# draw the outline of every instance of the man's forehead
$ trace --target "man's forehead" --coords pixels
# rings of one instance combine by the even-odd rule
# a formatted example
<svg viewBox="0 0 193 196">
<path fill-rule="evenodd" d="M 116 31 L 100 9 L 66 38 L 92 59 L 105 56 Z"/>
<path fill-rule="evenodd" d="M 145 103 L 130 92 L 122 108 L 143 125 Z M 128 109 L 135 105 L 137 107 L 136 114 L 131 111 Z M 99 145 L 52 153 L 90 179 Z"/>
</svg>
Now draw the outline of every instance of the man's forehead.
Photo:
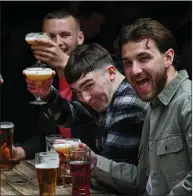
<svg viewBox="0 0 193 196">
<path fill-rule="evenodd" d="M 74 31 L 75 25 L 76 27 L 75 21 L 70 15 L 69 17 L 63 18 L 58 19 L 58 18 L 51 19 L 45 20 L 43 27 L 46 28 L 46 27 L 49 28 L 54 28 L 56 27 L 62 29 L 73 29 Z"/>
<path fill-rule="evenodd" d="M 90 72 L 85 75 L 83 75 L 80 77 L 81 78 L 77 80 L 77 81 L 70 85 L 72 88 L 77 89 L 84 83 L 88 81 L 90 81 L 94 79 L 95 73 L 94 71 Z"/>
<path fill-rule="evenodd" d="M 126 43 L 122 45 L 122 58 L 132 55 L 137 55 L 141 53 L 151 53 L 152 48 L 155 47 L 155 42 L 153 40 L 149 39 L 144 39 L 142 40 L 137 42 L 131 41 Z"/>
</svg>

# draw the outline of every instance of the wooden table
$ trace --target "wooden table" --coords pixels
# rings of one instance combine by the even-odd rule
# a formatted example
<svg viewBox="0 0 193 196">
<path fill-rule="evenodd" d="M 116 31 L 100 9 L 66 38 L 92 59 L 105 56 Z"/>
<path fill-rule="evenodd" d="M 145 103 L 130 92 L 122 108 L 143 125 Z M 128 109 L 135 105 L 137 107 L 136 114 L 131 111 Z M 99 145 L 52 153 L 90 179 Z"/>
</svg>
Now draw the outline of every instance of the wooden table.
<svg viewBox="0 0 193 196">
<path fill-rule="evenodd" d="M 39 195 L 38 183 L 37 180 L 36 176 L 36 172 L 33 161 L 22 161 L 22 162 L 10 171 L 2 171 L 1 174 L 1 188 L 0 186 L 1 191 L 1 195 L 31 195 L 29 196 L 35 195 Z M 71 194 L 71 185 L 65 185 L 65 187 L 57 187 L 56 193 L 57 195 L 70 196 Z M 115 194 L 109 193 L 99 192 L 91 189 L 91 196 L 116 196 Z"/>
</svg>

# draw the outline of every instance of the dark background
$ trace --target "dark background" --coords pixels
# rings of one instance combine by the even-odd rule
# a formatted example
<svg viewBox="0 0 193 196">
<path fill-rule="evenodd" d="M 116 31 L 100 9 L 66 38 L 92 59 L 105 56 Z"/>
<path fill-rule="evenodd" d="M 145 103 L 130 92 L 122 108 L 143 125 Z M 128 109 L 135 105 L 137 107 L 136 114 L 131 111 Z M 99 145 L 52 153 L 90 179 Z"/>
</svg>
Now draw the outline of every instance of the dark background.
<svg viewBox="0 0 193 196">
<path fill-rule="evenodd" d="M 97 41 L 112 53 L 114 52 L 113 45 L 114 41 L 116 38 L 122 25 L 131 23 L 136 19 L 142 17 L 151 17 L 158 20 L 166 25 L 174 34 L 176 36 L 180 51 L 182 61 L 179 69 L 187 69 L 191 78 L 192 76 L 192 9 L 192 1 L 174 2 L 137 2 L 98 2 L 100 5 L 95 4 L 95 2 L 74 2 L 61 1 L 25 2 L 4 2 L 0 2 L 1 14 L 1 63 L 0 72 L 1 72 L 5 82 L 1 87 L 1 104 L 0 102 L 1 121 L 4 120 L 15 122 L 15 132 L 17 136 L 22 134 L 23 138 L 27 138 L 34 129 L 39 112 L 40 106 L 31 105 L 27 102 L 35 98 L 26 90 L 25 78 L 22 74 L 22 70 L 34 63 L 35 59 L 33 58 L 31 49 L 25 42 L 24 38 L 26 33 L 30 32 L 41 31 L 41 23 L 44 16 L 54 9 L 70 8 L 75 13 L 79 13 L 78 8 L 80 4 L 83 4 L 82 13 L 95 9 L 102 13 L 105 17 L 105 21 L 101 29 L 101 33 L 92 39 Z"/>
</svg>

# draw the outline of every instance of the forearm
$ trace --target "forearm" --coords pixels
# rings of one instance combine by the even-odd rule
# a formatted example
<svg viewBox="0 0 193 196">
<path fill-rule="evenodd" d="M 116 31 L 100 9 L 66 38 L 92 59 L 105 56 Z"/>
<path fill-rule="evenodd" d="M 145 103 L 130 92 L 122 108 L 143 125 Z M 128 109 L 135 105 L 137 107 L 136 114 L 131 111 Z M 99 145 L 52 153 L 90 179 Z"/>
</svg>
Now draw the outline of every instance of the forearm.
<svg viewBox="0 0 193 196">
<path fill-rule="evenodd" d="M 58 91 L 53 87 L 51 87 L 50 93 L 48 97 L 47 98 L 47 104 L 44 105 L 42 110 L 45 117 L 50 120 L 57 126 L 66 127 L 70 127 L 73 125 L 83 124 L 89 120 L 94 119 L 97 114 L 95 111 L 78 101 L 73 101 L 71 102 L 64 98 L 62 98 Z"/>
<path fill-rule="evenodd" d="M 136 191 L 137 171 L 137 167 L 134 165 L 126 163 L 117 163 L 111 160 L 105 158 L 98 155 L 97 163 L 93 171 L 91 172 L 91 176 L 95 177 L 96 179 L 109 186 L 115 189 L 119 192 L 121 193 L 128 194 L 132 193 Z"/>
<path fill-rule="evenodd" d="M 35 155 L 35 153 L 45 151 L 45 139 L 42 137 L 44 136 L 36 135 L 31 138 L 27 140 L 19 147 L 18 148 L 23 148 L 17 151 L 21 153 L 18 153 L 18 160 L 29 159 L 33 159 Z M 22 152 L 22 149 L 23 149 L 24 152 Z"/>
</svg>

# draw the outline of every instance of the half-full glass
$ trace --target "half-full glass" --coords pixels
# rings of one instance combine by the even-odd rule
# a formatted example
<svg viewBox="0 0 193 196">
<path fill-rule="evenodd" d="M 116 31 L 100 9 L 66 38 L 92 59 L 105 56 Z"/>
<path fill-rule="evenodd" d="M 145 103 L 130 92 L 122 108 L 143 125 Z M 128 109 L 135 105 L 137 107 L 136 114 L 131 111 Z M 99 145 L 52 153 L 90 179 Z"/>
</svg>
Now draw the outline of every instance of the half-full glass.
<svg viewBox="0 0 193 196">
<path fill-rule="evenodd" d="M 40 196 L 46 195 L 55 196 L 56 194 L 56 186 L 57 174 L 57 170 L 59 166 L 59 157 L 57 153 L 55 152 L 39 152 L 41 153 L 36 153 L 35 158 L 35 165 L 37 172 L 37 177 L 39 185 L 39 190 Z"/>
<path fill-rule="evenodd" d="M 83 195 L 86 196 L 90 196 L 90 170 L 91 154 L 91 150 L 87 148 L 80 148 L 78 149 L 70 149 L 69 156 L 69 160 L 70 170 L 72 182 L 72 196 L 79 196 Z"/>
<path fill-rule="evenodd" d="M 35 95 L 36 99 L 36 100 L 30 102 L 31 104 L 40 105 L 46 104 L 46 102 L 41 99 L 40 94 L 41 85 L 43 81 L 48 80 L 52 77 L 53 70 L 51 68 L 35 67 L 29 67 L 31 68 L 26 68 L 23 72 L 26 76 L 29 79 L 35 82 L 37 86 L 37 94 Z"/>
</svg>

